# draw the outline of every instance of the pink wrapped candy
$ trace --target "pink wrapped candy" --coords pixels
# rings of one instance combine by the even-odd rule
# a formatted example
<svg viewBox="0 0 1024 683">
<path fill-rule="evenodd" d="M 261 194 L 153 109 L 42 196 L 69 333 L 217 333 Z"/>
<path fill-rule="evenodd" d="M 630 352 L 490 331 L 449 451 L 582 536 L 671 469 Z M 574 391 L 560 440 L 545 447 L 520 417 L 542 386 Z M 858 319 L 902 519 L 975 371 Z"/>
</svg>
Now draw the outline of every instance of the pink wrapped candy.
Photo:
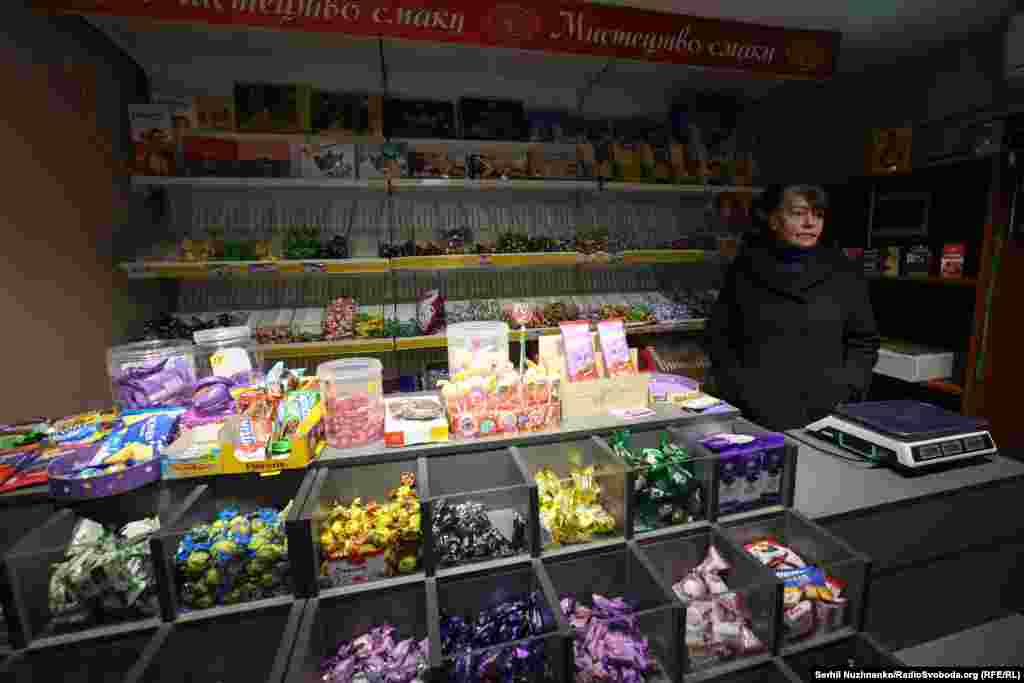
<svg viewBox="0 0 1024 683">
<path fill-rule="evenodd" d="M 787 634 L 791 638 L 800 638 L 808 635 L 815 630 L 815 617 L 813 604 L 809 601 L 803 601 L 792 607 L 785 610 L 783 616 L 784 624 Z"/>
<path fill-rule="evenodd" d="M 321 384 L 322 399 L 324 407 L 324 430 L 328 445 L 335 448 L 349 448 L 362 446 L 381 441 L 384 435 L 385 405 L 383 400 L 381 363 L 373 358 L 350 358 L 322 364 L 318 367 L 317 374 Z"/>
<path fill-rule="evenodd" d="M 355 318 L 357 310 L 357 306 L 354 299 L 342 297 L 331 303 L 327 308 L 323 323 L 323 335 L 325 340 L 332 341 L 352 337 L 354 333 Z"/>
</svg>

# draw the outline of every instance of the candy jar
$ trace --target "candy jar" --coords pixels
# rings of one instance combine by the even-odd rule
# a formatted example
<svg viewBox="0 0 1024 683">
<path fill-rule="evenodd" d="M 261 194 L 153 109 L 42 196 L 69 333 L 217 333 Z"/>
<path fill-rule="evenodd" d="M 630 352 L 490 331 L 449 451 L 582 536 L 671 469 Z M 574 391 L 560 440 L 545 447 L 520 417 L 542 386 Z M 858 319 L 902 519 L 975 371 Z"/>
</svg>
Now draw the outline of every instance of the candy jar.
<svg viewBox="0 0 1024 683">
<path fill-rule="evenodd" d="M 487 369 L 507 363 L 509 359 L 509 326 L 502 322 L 492 322 L 474 321 L 449 325 L 446 332 L 449 361 L 449 372 L 453 377 L 461 371 L 469 369 Z"/>
<path fill-rule="evenodd" d="M 383 398 L 382 375 L 382 364 L 378 360 L 370 358 L 350 358 L 320 364 L 316 373 L 320 382 L 325 411 L 324 421 L 327 444 L 336 448 L 347 448 L 367 445 L 383 439 L 385 410 Z"/>
<path fill-rule="evenodd" d="M 193 335 L 196 344 L 196 358 L 199 377 L 215 376 L 230 379 L 235 384 L 241 386 L 252 386 L 259 382 L 262 375 L 263 356 L 251 336 L 250 328 L 246 326 L 238 326 L 198 331 Z"/>
<path fill-rule="evenodd" d="M 176 341 L 146 341 L 109 348 L 107 354 L 108 370 L 114 402 L 121 410 L 168 406 L 185 405 L 190 402 L 196 378 L 195 348 L 191 343 Z"/>
</svg>

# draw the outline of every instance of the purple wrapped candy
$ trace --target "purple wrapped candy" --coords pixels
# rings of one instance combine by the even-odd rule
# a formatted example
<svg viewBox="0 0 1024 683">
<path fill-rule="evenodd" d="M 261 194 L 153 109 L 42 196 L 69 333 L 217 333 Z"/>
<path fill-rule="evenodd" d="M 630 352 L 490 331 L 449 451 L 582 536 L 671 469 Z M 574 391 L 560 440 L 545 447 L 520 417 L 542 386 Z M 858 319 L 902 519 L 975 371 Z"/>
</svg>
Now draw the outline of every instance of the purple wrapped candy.
<svg viewBox="0 0 1024 683">
<path fill-rule="evenodd" d="M 326 658 L 321 665 L 321 680 L 325 683 L 349 683 L 358 676 L 377 680 L 383 683 L 409 683 L 418 677 L 427 666 L 429 647 L 428 638 L 418 642 L 411 638 L 395 643 L 396 628 L 389 626 L 381 626 L 373 629 L 369 632 L 351 641 L 341 642 L 335 655 Z"/>
<path fill-rule="evenodd" d="M 609 599 L 599 595 L 592 595 L 593 608 L 588 608 L 569 596 L 559 601 L 563 612 L 573 625 L 575 640 L 574 644 L 576 679 L 581 683 L 609 681 L 615 683 L 640 683 L 657 669 L 656 662 L 650 657 L 648 641 L 640 631 L 631 606 L 622 599 Z"/>
<path fill-rule="evenodd" d="M 230 392 L 233 382 L 226 378 L 213 376 L 202 379 L 196 386 L 192 398 L 192 406 L 182 418 L 182 426 L 188 428 L 221 421 L 227 416 L 235 412 L 235 402 Z"/>
<path fill-rule="evenodd" d="M 154 364 L 129 368 L 123 371 L 115 380 L 118 401 L 122 406 L 133 409 L 186 404 L 194 383 L 194 374 L 183 359 L 165 359 Z"/>
</svg>

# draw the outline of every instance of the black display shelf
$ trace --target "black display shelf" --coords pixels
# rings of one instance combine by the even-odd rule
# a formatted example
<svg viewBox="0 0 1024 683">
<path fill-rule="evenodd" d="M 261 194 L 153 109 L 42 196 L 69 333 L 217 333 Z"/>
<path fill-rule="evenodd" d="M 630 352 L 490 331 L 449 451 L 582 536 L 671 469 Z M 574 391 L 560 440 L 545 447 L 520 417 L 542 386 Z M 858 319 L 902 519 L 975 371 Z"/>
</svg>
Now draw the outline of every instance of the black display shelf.
<svg viewBox="0 0 1024 683">
<path fill-rule="evenodd" d="M 123 683 L 125 678 L 157 637 L 159 631 L 156 626 L 127 634 L 114 634 L 93 639 L 86 645 L 79 643 L 70 643 L 40 650 L 32 649 L 16 652 L 5 661 L 0 661 L 0 680 L 10 683 L 38 683 L 42 681 L 62 681 L 66 683 Z"/>
<path fill-rule="evenodd" d="M 815 670 L 858 669 L 884 669 L 891 670 L 905 666 L 897 658 L 883 648 L 873 637 L 866 633 L 858 633 L 852 636 L 784 658 L 784 662 L 796 675 L 801 682 L 808 683 L 818 680 L 814 674 Z"/>
<path fill-rule="evenodd" d="M 703 662 L 691 655 L 689 648 L 684 645 L 684 677 L 687 681 L 713 678 L 726 672 L 733 672 L 762 665 L 773 657 L 777 650 L 779 641 L 778 616 L 782 598 L 782 583 L 772 572 L 743 550 L 717 528 L 707 528 L 636 541 L 638 551 L 654 569 L 657 577 L 684 609 L 688 607 L 687 601 L 672 588 L 704 561 L 710 548 L 715 548 L 731 567 L 722 577 L 730 589 L 728 595 L 750 611 L 750 627 L 765 647 L 765 652 L 723 661 L 712 659 Z"/>
<path fill-rule="evenodd" d="M 130 608 L 93 611 L 93 617 L 81 622 L 58 621 L 51 611 L 49 597 L 52 566 L 65 560 L 69 546 L 81 521 L 90 520 L 113 530 L 144 518 L 158 517 L 162 528 L 172 526 L 200 491 L 194 483 L 178 480 L 151 484 L 124 495 L 85 501 L 58 510 L 42 525 L 28 532 L 3 558 L 4 590 L 0 591 L 12 646 L 17 649 L 54 645 L 158 625 L 161 619 L 162 590 L 159 578 L 162 573 L 157 535 L 143 542 L 149 545 L 156 610 L 138 603 Z"/>
</svg>

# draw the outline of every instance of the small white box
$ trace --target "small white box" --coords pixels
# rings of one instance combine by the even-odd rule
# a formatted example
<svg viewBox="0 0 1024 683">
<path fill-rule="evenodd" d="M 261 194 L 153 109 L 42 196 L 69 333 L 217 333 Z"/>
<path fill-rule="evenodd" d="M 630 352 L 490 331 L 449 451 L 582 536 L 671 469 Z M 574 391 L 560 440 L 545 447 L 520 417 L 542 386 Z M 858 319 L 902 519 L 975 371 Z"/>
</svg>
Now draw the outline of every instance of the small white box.
<svg viewBox="0 0 1024 683">
<path fill-rule="evenodd" d="M 879 358 L 874 369 L 876 373 L 910 382 L 923 382 L 936 379 L 944 379 L 952 377 L 954 353 L 901 342 L 886 342 L 879 350 Z"/>
<path fill-rule="evenodd" d="M 394 405 L 411 399 L 405 398 L 391 398 L 385 399 L 385 433 L 384 437 L 385 445 L 389 447 L 400 447 L 421 444 L 444 442 L 449 441 L 449 426 L 439 399 L 435 397 L 422 397 L 418 399 L 433 403 L 440 416 L 432 419 L 420 420 L 399 418 L 395 414 Z"/>
</svg>

